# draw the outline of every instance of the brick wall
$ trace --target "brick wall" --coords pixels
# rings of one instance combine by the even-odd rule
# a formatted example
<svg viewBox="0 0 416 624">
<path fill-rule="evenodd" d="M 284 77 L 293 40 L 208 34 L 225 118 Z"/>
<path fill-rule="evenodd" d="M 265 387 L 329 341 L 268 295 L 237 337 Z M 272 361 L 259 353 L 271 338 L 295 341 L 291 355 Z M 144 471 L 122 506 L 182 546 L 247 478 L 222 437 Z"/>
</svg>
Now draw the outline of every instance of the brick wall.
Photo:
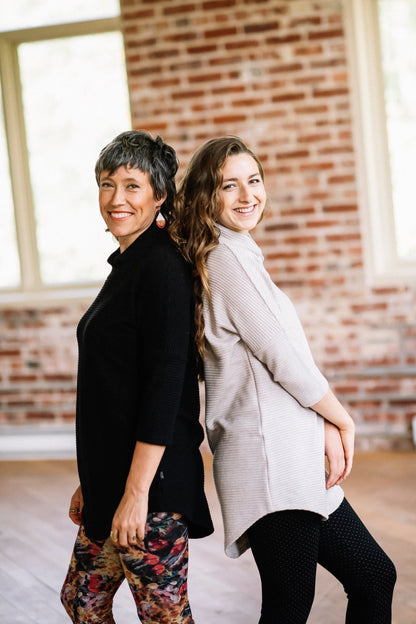
<svg viewBox="0 0 416 624">
<path fill-rule="evenodd" d="M 133 126 L 159 133 L 176 147 L 183 167 L 195 148 L 209 137 L 233 133 L 244 138 L 264 163 L 270 208 L 256 235 L 273 279 L 290 295 L 297 307 L 318 363 L 358 423 L 360 448 L 410 448 L 410 419 L 416 411 L 416 324 L 414 320 L 415 289 L 392 284 L 380 289 L 366 284 L 364 268 L 362 207 L 357 193 L 356 174 L 357 163 L 353 144 L 349 81 L 341 0 L 158 0 L 121 0 L 133 121 Z M 17 342 L 28 330 L 39 359 L 28 357 L 24 364 L 12 337 L 6 349 L 9 371 L 16 365 L 18 378 L 6 375 L 11 398 L 15 392 L 35 403 L 17 412 L 22 419 L 36 411 L 54 418 L 70 418 L 73 412 L 73 345 L 70 328 L 78 310 L 72 308 L 54 311 L 28 311 L 5 320 L 22 328 L 15 333 Z M 32 314 L 41 325 L 41 333 L 24 329 Z M 35 346 L 45 336 L 47 345 Z M 26 364 L 39 361 L 38 367 Z M 51 352 L 56 348 L 62 358 Z"/>
<path fill-rule="evenodd" d="M 6 308 L 0 311 L 0 425 L 45 424 L 62 424 L 74 421 L 75 409 L 77 351 L 75 337 L 75 327 L 84 308 L 79 304 L 47 308 Z"/>
</svg>

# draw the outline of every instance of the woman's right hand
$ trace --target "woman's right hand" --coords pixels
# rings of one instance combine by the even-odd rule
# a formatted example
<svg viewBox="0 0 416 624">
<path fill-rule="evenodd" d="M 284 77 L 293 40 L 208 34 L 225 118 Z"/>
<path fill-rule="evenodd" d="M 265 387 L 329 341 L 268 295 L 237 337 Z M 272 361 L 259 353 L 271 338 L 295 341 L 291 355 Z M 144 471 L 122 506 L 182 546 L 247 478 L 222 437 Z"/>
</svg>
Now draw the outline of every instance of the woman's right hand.
<svg viewBox="0 0 416 624">
<path fill-rule="evenodd" d="M 81 513 L 84 505 L 82 493 L 80 484 L 73 495 L 71 499 L 69 511 L 69 517 L 78 527 L 81 523 Z"/>
<path fill-rule="evenodd" d="M 346 426 L 339 429 L 340 434 L 344 450 L 345 460 L 345 468 L 344 473 L 342 477 L 344 480 L 350 473 L 352 468 L 354 453 L 355 429 L 355 424 L 351 419 L 351 422 Z"/>
<path fill-rule="evenodd" d="M 341 479 L 345 479 L 350 474 L 352 467 L 354 452 L 355 424 L 351 417 L 335 396 L 331 389 L 329 389 L 322 399 L 311 407 L 315 411 L 338 428 L 344 450 L 345 462 L 345 468 Z"/>
</svg>

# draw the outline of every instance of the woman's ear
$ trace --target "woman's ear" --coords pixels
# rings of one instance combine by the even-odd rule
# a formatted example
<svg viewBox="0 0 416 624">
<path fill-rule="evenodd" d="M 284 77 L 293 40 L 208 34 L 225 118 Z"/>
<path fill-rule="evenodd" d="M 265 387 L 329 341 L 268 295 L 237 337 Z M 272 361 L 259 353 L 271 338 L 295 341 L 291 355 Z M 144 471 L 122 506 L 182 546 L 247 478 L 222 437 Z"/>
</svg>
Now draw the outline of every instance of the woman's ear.
<svg viewBox="0 0 416 624">
<path fill-rule="evenodd" d="M 167 193 L 166 192 L 163 196 L 156 200 L 156 203 L 155 208 L 160 209 L 161 205 L 163 204 L 167 197 Z"/>
</svg>

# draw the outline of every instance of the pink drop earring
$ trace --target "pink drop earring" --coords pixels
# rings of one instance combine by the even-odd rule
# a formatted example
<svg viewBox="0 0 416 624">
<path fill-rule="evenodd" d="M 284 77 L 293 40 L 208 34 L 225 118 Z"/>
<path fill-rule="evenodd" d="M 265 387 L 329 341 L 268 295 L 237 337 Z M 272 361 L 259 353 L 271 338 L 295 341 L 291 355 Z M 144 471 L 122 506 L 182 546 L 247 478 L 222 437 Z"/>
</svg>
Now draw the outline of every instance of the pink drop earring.
<svg viewBox="0 0 416 624">
<path fill-rule="evenodd" d="M 160 210 L 159 210 L 158 214 L 156 218 L 156 223 L 159 228 L 162 229 L 164 228 L 166 224 L 166 220 Z"/>
</svg>

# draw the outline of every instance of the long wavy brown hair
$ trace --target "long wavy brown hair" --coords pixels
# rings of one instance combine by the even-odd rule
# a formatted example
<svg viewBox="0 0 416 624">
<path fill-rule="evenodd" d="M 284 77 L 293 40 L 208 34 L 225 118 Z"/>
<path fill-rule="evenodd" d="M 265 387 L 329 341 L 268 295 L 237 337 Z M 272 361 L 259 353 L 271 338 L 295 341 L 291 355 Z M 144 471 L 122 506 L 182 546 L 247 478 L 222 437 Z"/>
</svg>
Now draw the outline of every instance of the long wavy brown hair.
<svg viewBox="0 0 416 624">
<path fill-rule="evenodd" d="M 207 256 L 218 244 L 219 232 L 216 226 L 222 210 L 220 191 L 223 180 L 223 168 L 227 157 L 245 153 L 253 157 L 259 168 L 260 174 L 264 182 L 264 172 L 259 160 L 240 138 L 233 136 L 226 136 L 209 140 L 198 149 L 191 159 L 179 186 L 176 198 L 175 216 L 170 228 L 170 233 L 185 258 L 193 267 L 195 302 L 195 340 L 199 358 L 199 372 L 203 375 L 202 363 L 205 357 L 205 349 L 203 307 L 203 297 L 211 297 L 208 272 L 206 264 Z"/>
</svg>

